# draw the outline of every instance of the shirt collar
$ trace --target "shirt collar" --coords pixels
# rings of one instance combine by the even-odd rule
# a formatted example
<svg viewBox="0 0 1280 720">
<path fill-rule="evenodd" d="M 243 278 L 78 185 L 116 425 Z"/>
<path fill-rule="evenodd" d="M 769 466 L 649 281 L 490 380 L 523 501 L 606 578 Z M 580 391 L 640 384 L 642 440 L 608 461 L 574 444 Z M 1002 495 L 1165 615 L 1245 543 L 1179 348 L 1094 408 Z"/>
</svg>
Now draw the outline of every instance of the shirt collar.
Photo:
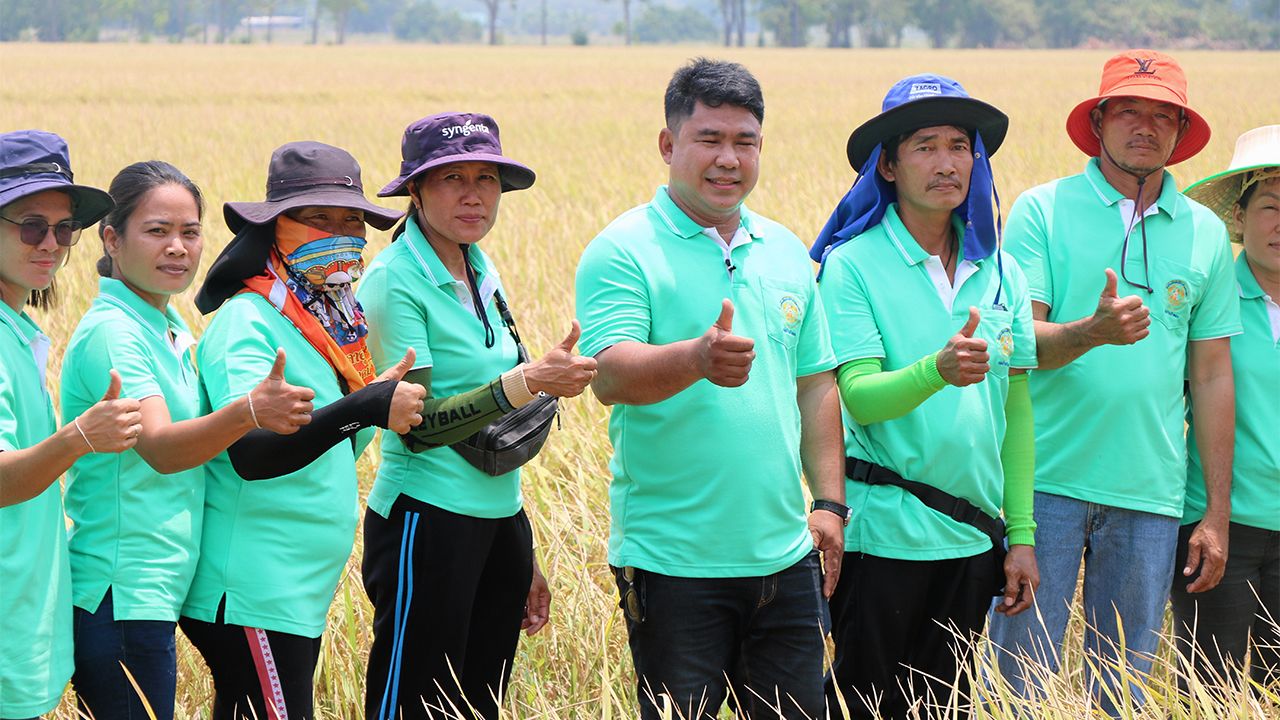
<svg viewBox="0 0 1280 720">
<path fill-rule="evenodd" d="M 684 238 L 691 238 L 703 232 L 705 228 L 689 217 L 670 197 L 668 186 L 664 185 L 658 188 L 650 206 L 658 215 L 671 233 Z M 754 239 L 761 239 L 761 233 L 753 213 L 744 205 L 740 206 L 739 224 Z"/>
<path fill-rule="evenodd" d="M 113 278 L 99 278 L 99 292 L 103 300 L 123 310 L 141 325 L 164 337 L 171 329 L 177 334 L 187 331 L 184 324 L 171 306 L 163 312 L 146 302 L 120 280 Z"/>
<path fill-rule="evenodd" d="M 916 265 L 926 260 L 931 255 L 923 249 L 903 223 L 897 211 L 898 206 L 896 202 L 889 205 L 881 222 L 885 232 L 896 247 L 905 263 L 909 265 Z M 953 231 L 958 239 L 964 236 L 964 224 L 953 212 L 952 219 Z M 984 260 L 980 259 L 973 264 L 980 266 Z"/>
<path fill-rule="evenodd" d="M 1235 261 L 1235 271 L 1239 292 L 1239 296 L 1243 299 L 1258 299 L 1266 295 L 1261 288 L 1248 264 L 1245 254 L 1241 252 Z"/>
<path fill-rule="evenodd" d="M 454 278 L 445 266 L 419 227 L 416 218 L 410 218 L 401 240 L 409 242 L 409 248 L 432 283 L 440 287 L 466 283 Z M 486 277 L 497 276 L 489 259 L 477 246 L 471 251 L 471 256 L 474 261 L 478 282 L 482 283 Z"/>
<path fill-rule="evenodd" d="M 1100 160 L 1096 157 L 1090 159 L 1086 164 L 1084 175 L 1105 205 L 1112 206 L 1116 205 L 1124 196 L 1121 192 L 1113 187 L 1105 177 L 1100 168 Z M 1166 170 L 1161 170 L 1162 175 L 1161 192 L 1155 203 L 1156 207 L 1168 215 L 1172 220 L 1177 218 L 1179 193 L 1173 176 Z"/>
<path fill-rule="evenodd" d="M 0 302 L 0 325 L 8 326 L 21 342 L 26 345 L 31 345 L 33 340 L 41 333 L 38 328 L 25 312 L 16 312 L 6 302 Z"/>
</svg>

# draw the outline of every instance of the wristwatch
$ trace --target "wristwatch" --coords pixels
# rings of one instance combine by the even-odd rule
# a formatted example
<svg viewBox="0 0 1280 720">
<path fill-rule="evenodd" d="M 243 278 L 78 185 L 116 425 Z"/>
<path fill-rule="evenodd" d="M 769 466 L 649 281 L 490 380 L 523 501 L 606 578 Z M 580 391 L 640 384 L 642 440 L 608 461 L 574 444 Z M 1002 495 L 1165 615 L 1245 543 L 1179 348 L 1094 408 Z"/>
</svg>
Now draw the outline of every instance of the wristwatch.
<svg viewBox="0 0 1280 720">
<path fill-rule="evenodd" d="M 820 510 L 824 510 L 835 514 L 842 519 L 843 525 L 847 527 L 850 522 L 852 514 L 851 508 L 846 505 L 834 501 L 818 499 L 813 501 L 811 508 L 811 513 Z"/>
</svg>

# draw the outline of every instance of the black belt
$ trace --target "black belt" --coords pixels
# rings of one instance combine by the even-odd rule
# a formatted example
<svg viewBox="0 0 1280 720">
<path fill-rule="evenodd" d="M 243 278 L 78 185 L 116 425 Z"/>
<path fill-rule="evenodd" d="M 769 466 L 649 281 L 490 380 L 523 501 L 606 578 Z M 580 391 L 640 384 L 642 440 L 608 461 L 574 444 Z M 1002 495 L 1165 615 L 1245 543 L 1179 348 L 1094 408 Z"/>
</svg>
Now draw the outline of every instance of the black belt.
<svg viewBox="0 0 1280 720">
<path fill-rule="evenodd" d="M 927 484 L 906 479 L 889 469 L 857 458 L 846 457 L 846 477 L 870 485 L 888 485 L 898 487 L 910 493 L 928 507 L 954 520 L 974 527 L 989 537 L 998 554 L 1004 550 L 1005 524 L 1001 518 L 994 518 L 969 501 Z"/>
</svg>

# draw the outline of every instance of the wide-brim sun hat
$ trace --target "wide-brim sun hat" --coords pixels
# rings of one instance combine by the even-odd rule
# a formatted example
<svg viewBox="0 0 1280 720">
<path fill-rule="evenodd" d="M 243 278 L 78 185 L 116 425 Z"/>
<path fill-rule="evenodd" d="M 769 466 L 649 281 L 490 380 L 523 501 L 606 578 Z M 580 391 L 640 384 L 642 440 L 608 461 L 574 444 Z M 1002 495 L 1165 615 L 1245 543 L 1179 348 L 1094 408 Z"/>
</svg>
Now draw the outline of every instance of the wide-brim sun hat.
<svg viewBox="0 0 1280 720">
<path fill-rule="evenodd" d="M 285 144 L 274 151 L 269 164 L 266 186 L 266 200 L 261 202 L 228 202 L 224 204 L 224 217 L 229 228 L 237 233 L 246 225 L 264 225 L 272 222 L 280 215 L 290 210 L 308 206 L 332 206 L 363 210 L 366 223 L 380 230 L 387 230 L 402 216 L 402 212 L 379 207 L 368 200 L 364 194 L 359 164 L 351 154 L 340 148 L 314 141 L 300 141 Z"/>
<path fill-rule="evenodd" d="M 981 133 L 988 155 L 994 155 L 1004 140 L 1009 122 L 1007 115 L 988 103 L 972 98 L 957 81 L 941 75 L 921 74 L 908 77 L 895 84 L 884 97 L 881 113 L 862 124 L 851 133 L 846 148 L 849 162 L 855 170 L 860 169 L 875 148 L 900 134 L 938 125 L 953 125 Z"/>
<path fill-rule="evenodd" d="M 1078 148 L 1091 157 L 1100 156 L 1101 148 L 1099 138 L 1094 134 L 1091 113 L 1102 102 L 1112 98 L 1132 97 L 1173 104 L 1184 110 L 1188 122 L 1186 130 L 1165 165 L 1174 165 L 1196 155 L 1210 141 L 1211 131 L 1206 120 L 1189 105 L 1186 76 L 1179 64 L 1170 56 L 1151 50 L 1127 50 L 1108 59 L 1104 65 L 1098 94 L 1078 104 L 1068 115 L 1066 127 L 1069 136 Z"/>
<path fill-rule="evenodd" d="M 1257 172 L 1280 167 L 1280 124 L 1259 127 L 1246 132 L 1237 139 L 1234 153 L 1228 169 L 1198 181 L 1184 190 L 1185 195 L 1207 207 L 1229 225 L 1233 215 L 1233 209 L 1244 192 L 1246 180 L 1252 180 Z"/>
<path fill-rule="evenodd" d="M 536 175 L 532 169 L 502 154 L 498 124 L 491 116 L 477 113 L 447 112 L 423 118 L 409 125 L 404 132 L 402 139 L 402 162 L 399 175 L 377 193 L 381 197 L 409 195 L 408 184 L 414 178 L 435 167 L 458 162 L 490 162 L 498 166 L 502 192 L 525 189 L 534 183 Z"/>
<path fill-rule="evenodd" d="M 267 175 L 267 200 L 263 202 L 229 202 L 224 205 L 224 218 L 235 235 L 214 261 L 196 295 L 196 306 L 204 315 L 213 312 L 227 299 L 243 289 L 243 280 L 264 272 L 275 240 L 273 223 L 282 214 L 292 209 L 310 206 L 332 206 L 363 210 L 365 223 L 381 230 L 389 230 L 405 213 L 376 206 L 364 197 L 359 164 L 354 157 L 340 148 L 313 141 L 301 141 L 284 144 L 273 152 Z"/>
<path fill-rule="evenodd" d="M 38 130 L 21 130 L 0 134 L 0 207 L 4 207 L 22 198 L 49 190 L 62 191 L 72 198 L 73 219 L 85 226 L 93 225 L 107 215 L 114 206 L 114 202 L 107 192 L 98 188 L 74 183 L 67 144 L 64 139 L 54 133 Z"/>
</svg>

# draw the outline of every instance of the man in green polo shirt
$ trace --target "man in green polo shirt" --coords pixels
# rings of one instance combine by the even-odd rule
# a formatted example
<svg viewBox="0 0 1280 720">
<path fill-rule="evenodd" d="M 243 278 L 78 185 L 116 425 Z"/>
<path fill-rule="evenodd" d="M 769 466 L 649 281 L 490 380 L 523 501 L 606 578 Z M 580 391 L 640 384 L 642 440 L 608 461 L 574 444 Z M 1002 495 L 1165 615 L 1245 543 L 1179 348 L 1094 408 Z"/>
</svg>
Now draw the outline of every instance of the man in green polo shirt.
<svg viewBox="0 0 1280 720">
<path fill-rule="evenodd" d="M 750 717 L 814 718 L 823 716 L 823 594 L 829 595 L 838 577 L 847 509 L 843 504 L 838 400 L 824 315 L 803 246 L 790 231 L 742 206 L 757 180 L 764 104 L 757 80 L 741 65 L 699 59 L 675 72 L 665 95 L 666 123 L 658 143 L 671 177 L 650 202 L 624 213 L 590 242 L 577 273 L 577 313 L 583 325 L 581 352 L 600 362 L 593 388 L 600 401 L 613 406 L 609 432 L 613 447 L 609 554 L 627 621 L 642 717 L 715 718 L 731 685 L 739 711 Z M 816 500 L 806 522 L 802 474 Z M 823 553 L 827 575 L 822 583 L 817 550 Z"/>
<path fill-rule="evenodd" d="M 1067 121 L 1069 136 L 1090 158 L 1084 172 L 1026 191 L 1011 210 L 1004 242 L 1027 274 L 1035 316 L 1039 368 L 1030 378 L 1036 428 L 1036 540 L 1042 580 L 1036 599 L 1038 612 L 1011 617 L 992 614 L 992 639 L 1000 648 L 1001 673 L 1020 692 L 1032 694 L 1026 662 L 1040 663 L 1055 671 L 1082 561 L 1090 695 L 1111 715 L 1121 713 L 1120 670 L 1149 673 L 1175 568 L 1173 559 L 1185 489 L 1184 379 L 1197 412 L 1196 440 L 1201 453 L 1208 496 L 1206 513 L 1192 539 L 1184 575 L 1200 574 L 1188 589 L 1195 592 L 1212 588 L 1222 576 L 1226 552 L 1234 422 L 1234 395 L 1228 338 L 1241 330 L 1228 242 L 1222 222 L 1204 207 L 1181 196 L 1165 166 L 1190 158 L 1209 141 L 1208 123 L 1187 105 L 1185 75 L 1172 57 L 1142 49 L 1119 54 L 1106 62 L 1099 94 L 1077 105 Z M 1130 683 L 1134 705 L 1143 702 L 1140 686 Z"/>
<path fill-rule="evenodd" d="M 905 718 L 921 705 L 949 707 L 967 701 L 966 645 L 956 646 L 956 638 L 980 634 L 993 595 L 1004 589 L 1000 612 L 1016 615 L 1029 607 L 1037 581 L 1032 512 L 1033 436 L 1026 370 L 1036 363 L 1034 329 L 1026 281 L 1016 262 L 998 249 L 990 158 L 1003 143 L 1009 118 L 997 108 L 970 97 L 957 81 L 937 74 L 907 76 L 888 90 L 881 113 L 859 126 L 850 137 L 847 156 L 860 176 L 827 223 L 810 254 L 823 261 L 820 288 L 831 331 L 845 413 L 848 499 L 853 515 L 847 531 L 842 575 L 831 601 L 835 655 L 827 691 L 832 714 L 846 706 L 852 719 Z"/>
</svg>

